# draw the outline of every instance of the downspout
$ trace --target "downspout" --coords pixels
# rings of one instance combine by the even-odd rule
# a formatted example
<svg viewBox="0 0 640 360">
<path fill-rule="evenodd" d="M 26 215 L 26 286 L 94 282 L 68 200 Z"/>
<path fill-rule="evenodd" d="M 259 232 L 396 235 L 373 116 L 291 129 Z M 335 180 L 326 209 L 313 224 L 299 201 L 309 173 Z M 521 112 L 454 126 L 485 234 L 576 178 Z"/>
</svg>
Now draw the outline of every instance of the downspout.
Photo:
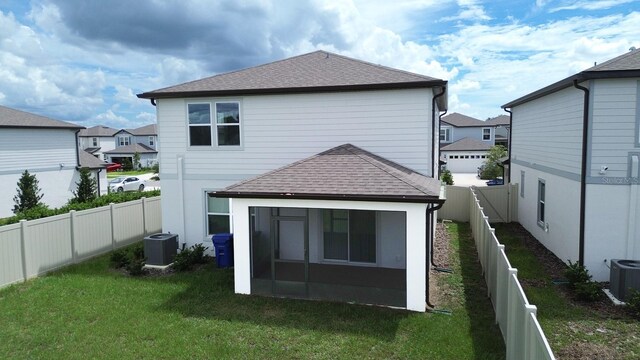
<svg viewBox="0 0 640 360">
<path fill-rule="evenodd" d="M 583 122 L 582 145 L 581 178 L 580 179 L 581 184 L 580 193 L 580 202 L 579 225 L 579 254 L 578 263 L 580 266 L 584 266 L 585 238 L 586 187 L 587 165 L 588 126 L 589 112 L 589 103 L 590 93 L 589 89 L 578 84 L 578 79 L 573 79 L 573 85 L 574 87 L 584 92 Z"/>
<path fill-rule="evenodd" d="M 435 159 L 436 147 L 436 139 L 435 132 L 436 128 L 435 115 L 435 107 L 437 98 L 443 96 L 446 92 L 446 86 L 442 86 L 442 91 L 438 94 L 434 95 L 432 99 L 432 140 L 431 138 L 432 146 L 432 161 L 436 161 L 438 162 L 438 168 L 439 166 L 439 159 Z M 435 178 L 434 163 L 432 162 L 431 175 L 432 178 Z"/>
<path fill-rule="evenodd" d="M 79 153 L 79 149 L 80 145 L 78 143 L 78 135 L 81 130 L 82 129 L 78 129 L 75 133 L 75 137 L 74 142 L 75 140 L 76 156 L 76 166 L 79 167 L 81 166 L 80 162 Z"/>
<path fill-rule="evenodd" d="M 156 105 L 156 100 L 153 98 L 150 99 L 151 104 L 155 107 L 157 104 Z"/>
<path fill-rule="evenodd" d="M 446 115 L 448 111 L 449 110 L 445 110 L 439 115 L 438 128 L 438 145 L 440 144 L 439 141 L 439 136 L 440 128 L 442 120 L 442 117 Z M 440 159 L 440 154 L 439 145 L 438 147 L 438 168 L 437 179 L 439 179 L 441 174 L 441 168 L 439 163 Z"/>
<path fill-rule="evenodd" d="M 507 175 L 508 175 L 509 183 L 510 183 L 512 178 L 511 175 L 511 170 L 513 165 L 512 162 L 512 154 L 511 150 L 512 144 L 512 132 L 513 134 L 512 127 L 513 127 L 512 123 L 512 119 L 513 115 L 511 110 L 505 108 L 502 110 L 509 113 L 509 117 L 510 119 L 508 133 L 509 131 L 508 138 L 508 151 L 509 167 Z M 503 180 L 504 178 L 504 172 L 503 174 Z"/>
<path fill-rule="evenodd" d="M 432 205 L 427 208 L 426 216 L 427 228 L 427 236 L 430 240 L 429 245 L 426 250 L 430 252 L 430 263 L 426 267 L 426 300 L 427 306 L 433 309 L 436 307 L 432 304 L 431 304 L 429 299 L 430 289 L 429 273 L 430 269 L 433 264 L 433 238 L 434 238 L 432 229 L 433 225 L 432 217 L 433 213 L 439 209 L 443 207 L 444 201 L 434 206 Z"/>
<path fill-rule="evenodd" d="M 96 174 L 97 193 L 98 197 L 102 196 L 101 195 L 100 182 L 100 173 L 102 172 L 103 168 L 99 168 Z"/>
</svg>

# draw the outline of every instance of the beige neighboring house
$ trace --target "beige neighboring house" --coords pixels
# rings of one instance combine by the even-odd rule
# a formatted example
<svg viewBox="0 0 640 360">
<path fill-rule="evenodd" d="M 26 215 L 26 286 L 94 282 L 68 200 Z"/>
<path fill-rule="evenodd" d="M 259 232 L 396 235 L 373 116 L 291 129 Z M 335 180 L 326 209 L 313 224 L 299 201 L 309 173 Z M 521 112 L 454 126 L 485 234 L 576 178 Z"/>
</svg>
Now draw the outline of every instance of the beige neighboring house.
<svg viewBox="0 0 640 360">
<path fill-rule="evenodd" d="M 109 163 L 121 163 L 126 159 L 133 162 L 133 157 L 137 152 L 140 156 L 140 165 L 143 167 L 150 167 L 157 163 L 158 159 L 158 145 L 157 128 L 156 124 L 151 124 L 133 129 L 115 129 L 100 125 L 82 130 L 79 135 L 79 144 L 82 149 L 92 154 L 98 158 Z"/>
<path fill-rule="evenodd" d="M 77 168 L 80 163 L 77 135 L 83 127 L 78 125 L 6 107 L 0 105 L 0 189 L 0 217 L 6 217 L 14 215 L 12 211 L 14 203 L 13 198 L 17 193 L 17 183 L 23 172 L 27 170 L 37 178 L 43 195 L 42 202 L 51 207 L 58 207 L 63 205 L 73 196 L 79 176 Z"/>
</svg>

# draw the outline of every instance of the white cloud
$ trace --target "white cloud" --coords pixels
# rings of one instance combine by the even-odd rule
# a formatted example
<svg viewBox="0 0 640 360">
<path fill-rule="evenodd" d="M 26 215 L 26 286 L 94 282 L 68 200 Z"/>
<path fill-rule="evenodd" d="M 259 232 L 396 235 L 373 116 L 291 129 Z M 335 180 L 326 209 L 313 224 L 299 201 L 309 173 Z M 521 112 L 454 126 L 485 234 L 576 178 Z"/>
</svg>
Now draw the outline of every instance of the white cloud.
<svg viewBox="0 0 640 360">
<path fill-rule="evenodd" d="M 616 6 L 625 4 L 633 2 L 638 0 L 588 0 L 590 1 L 583 0 L 578 1 L 574 1 L 566 2 L 562 5 L 553 8 L 549 10 L 552 13 L 565 10 L 594 10 L 609 9 Z"/>
<path fill-rule="evenodd" d="M 479 5 L 477 1 L 473 0 L 458 0 L 458 5 L 460 9 L 457 15 L 453 16 L 443 17 L 440 21 L 453 21 L 457 20 L 482 21 L 490 20 L 491 18 L 485 11 L 483 6 Z"/>
</svg>

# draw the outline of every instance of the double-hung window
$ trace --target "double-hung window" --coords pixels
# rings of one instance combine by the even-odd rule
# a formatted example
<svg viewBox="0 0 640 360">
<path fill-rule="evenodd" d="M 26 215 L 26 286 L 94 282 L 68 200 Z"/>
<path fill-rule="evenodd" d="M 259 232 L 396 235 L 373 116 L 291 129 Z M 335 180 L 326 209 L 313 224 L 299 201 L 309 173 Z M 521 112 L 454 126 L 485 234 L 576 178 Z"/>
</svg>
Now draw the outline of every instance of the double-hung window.
<svg viewBox="0 0 640 360">
<path fill-rule="evenodd" d="M 482 140 L 485 141 L 490 141 L 491 139 L 491 128 L 482 128 Z"/>
<path fill-rule="evenodd" d="M 92 146 L 94 147 L 98 147 L 98 139 L 97 137 L 93 137 L 92 140 Z"/>
<path fill-rule="evenodd" d="M 118 136 L 118 145 L 121 146 L 126 146 L 130 144 L 130 137 L 128 136 Z"/>
<path fill-rule="evenodd" d="M 220 233 L 231 233 L 231 223 L 229 207 L 229 199 L 225 198 L 218 198 L 212 197 L 207 193 L 205 193 L 206 200 L 207 224 L 207 233 L 209 236 Z"/>
<path fill-rule="evenodd" d="M 538 206 L 537 219 L 538 225 L 544 228 L 545 227 L 546 207 L 545 209 L 546 186 L 545 181 L 539 178 L 538 183 Z"/>
<path fill-rule="evenodd" d="M 211 105 L 208 103 L 195 103 L 193 104 L 188 104 L 189 141 L 190 146 L 211 146 L 212 142 L 211 135 Z"/>
<path fill-rule="evenodd" d="M 328 209 L 323 211 L 324 258 L 327 260 L 335 260 L 351 262 L 368 263 L 376 263 L 376 214 L 374 211 L 356 210 L 348 210 Z"/>
<path fill-rule="evenodd" d="M 442 127 L 440 130 L 440 136 L 439 138 L 441 142 L 450 142 L 451 140 L 451 128 L 449 127 Z"/>
<path fill-rule="evenodd" d="M 216 123 L 217 145 L 220 146 L 240 146 L 240 107 L 238 102 L 219 102 L 215 104 L 216 108 Z"/>
<path fill-rule="evenodd" d="M 148 141 L 149 139 L 149 144 L 150 146 L 154 146 L 155 140 L 154 136 L 149 136 Z"/>
</svg>

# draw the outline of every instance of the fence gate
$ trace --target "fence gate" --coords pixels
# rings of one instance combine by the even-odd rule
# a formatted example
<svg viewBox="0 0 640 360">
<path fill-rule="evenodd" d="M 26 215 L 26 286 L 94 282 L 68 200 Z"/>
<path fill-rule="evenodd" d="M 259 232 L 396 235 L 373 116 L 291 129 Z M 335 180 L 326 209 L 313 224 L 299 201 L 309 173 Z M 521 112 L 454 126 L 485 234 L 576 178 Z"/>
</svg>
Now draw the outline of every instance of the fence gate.
<svg viewBox="0 0 640 360">
<path fill-rule="evenodd" d="M 517 221 L 517 201 L 518 197 L 517 184 L 509 184 L 505 185 L 480 187 L 474 187 L 479 201 L 489 219 L 489 223 L 502 222 L 507 223 L 513 221 Z"/>
</svg>

